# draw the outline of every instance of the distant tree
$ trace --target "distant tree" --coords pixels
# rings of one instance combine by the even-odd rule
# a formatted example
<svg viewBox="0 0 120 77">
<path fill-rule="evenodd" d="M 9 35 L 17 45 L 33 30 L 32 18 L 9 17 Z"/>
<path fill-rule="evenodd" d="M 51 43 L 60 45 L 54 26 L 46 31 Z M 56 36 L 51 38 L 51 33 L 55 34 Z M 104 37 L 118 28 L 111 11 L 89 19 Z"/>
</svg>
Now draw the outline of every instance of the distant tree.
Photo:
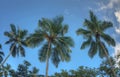
<svg viewBox="0 0 120 77">
<path fill-rule="evenodd" d="M 109 59 L 109 54 L 108 50 L 106 46 L 106 44 L 113 46 L 115 46 L 115 42 L 113 38 L 109 35 L 105 33 L 105 29 L 106 30 L 114 25 L 110 22 L 106 21 L 101 21 L 97 19 L 97 18 L 91 10 L 90 12 L 90 20 L 86 19 L 85 19 L 84 23 L 84 27 L 86 27 L 85 29 L 81 28 L 78 29 L 76 33 L 78 34 L 76 35 L 83 35 L 85 37 L 86 41 L 83 42 L 81 46 L 81 49 L 84 49 L 89 46 L 90 48 L 88 52 L 89 57 L 93 58 L 97 53 L 99 54 L 100 58 L 101 58 L 105 57 Z M 114 77 L 116 77 L 114 71 L 114 69 L 112 69 L 113 73 L 114 73 Z M 111 65 L 112 66 L 110 59 L 109 62 Z"/>
<path fill-rule="evenodd" d="M 8 77 L 10 69 L 11 69 L 11 65 L 7 64 L 6 66 L 3 66 L 3 72 L 5 77 Z"/>
<path fill-rule="evenodd" d="M 104 77 L 107 77 L 105 76 L 110 77 L 114 77 L 114 74 L 113 74 L 111 69 L 114 68 L 114 71 L 117 75 L 117 77 L 120 77 L 120 67 L 119 69 L 116 65 L 116 62 L 114 57 L 110 57 L 111 62 L 113 67 L 111 67 L 111 65 L 109 63 L 108 59 L 103 60 L 101 64 L 100 65 L 99 70 L 99 74 Z"/>
<path fill-rule="evenodd" d="M 14 24 L 11 24 L 10 27 L 11 27 L 11 31 L 8 31 L 4 32 L 4 35 L 8 37 L 10 39 L 4 43 L 7 44 L 11 44 L 10 49 L 10 51 L 8 55 L 1 64 L 1 66 L 4 64 L 11 54 L 13 57 L 16 57 L 16 54 L 18 57 L 20 53 L 22 57 L 23 56 L 24 58 L 25 54 L 25 51 L 24 46 L 28 46 L 27 45 L 25 41 L 25 38 L 27 34 L 27 31 L 26 30 L 22 30 L 18 28 L 17 30 Z"/>
<path fill-rule="evenodd" d="M 30 71 L 29 70 L 30 74 L 30 77 L 38 77 L 39 68 L 38 70 L 36 67 L 32 67 L 34 68 Z"/>
<path fill-rule="evenodd" d="M 45 62 L 46 60 L 46 77 L 48 77 L 48 73 L 49 61 L 50 57 L 52 61 L 55 66 L 57 67 L 60 61 L 69 61 L 70 59 L 70 55 L 71 51 L 70 46 L 71 48 L 74 44 L 73 39 L 72 41 L 71 37 L 67 36 L 64 35 L 68 32 L 68 25 L 65 24 L 64 26 L 63 22 L 63 18 L 61 15 L 60 17 L 56 17 L 56 18 L 52 20 L 44 18 L 41 21 L 40 19 L 38 23 L 38 27 L 37 31 L 36 29 L 34 33 L 29 36 L 31 37 L 28 37 L 28 41 L 27 41 L 29 46 L 34 47 L 39 46 L 41 43 L 42 47 L 39 51 L 39 59 L 41 62 Z"/>
<path fill-rule="evenodd" d="M 55 75 L 53 76 L 58 77 L 97 77 L 98 75 L 98 69 L 92 68 L 81 66 L 76 70 L 71 70 L 68 72 L 65 70 L 63 70 L 59 73 L 55 73 Z"/>
<path fill-rule="evenodd" d="M 84 67 L 85 66 L 81 66 L 77 69 L 79 70 L 73 71 L 75 70 L 70 70 L 71 74 L 71 76 L 76 77 L 97 77 L 98 75 L 98 70 L 94 68 Z"/>
</svg>

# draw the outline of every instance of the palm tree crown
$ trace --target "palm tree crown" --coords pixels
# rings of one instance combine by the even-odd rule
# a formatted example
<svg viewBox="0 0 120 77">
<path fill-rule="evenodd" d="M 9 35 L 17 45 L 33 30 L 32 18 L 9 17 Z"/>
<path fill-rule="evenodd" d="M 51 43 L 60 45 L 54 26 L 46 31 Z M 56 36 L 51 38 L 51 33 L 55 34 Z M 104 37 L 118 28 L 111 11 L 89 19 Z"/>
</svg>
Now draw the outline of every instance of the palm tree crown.
<svg viewBox="0 0 120 77">
<path fill-rule="evenodd" d="M 90 47 L 88 54 L 91 58 L 95 56 L 94 55 L 98 52 L 100 57 L 102 57 L 100 58 L 106 57 L 106 53 L 108 56 L 109 52 L 108 54 L 108 49 L 107 49 L 105 44 L 104 42 L 106 42 L 106 44 L 110 45 L 115 46 L 115 42 L 113 38 L 111 38 L 107 33 L 106 35 L 105 30 L 113 26 L 114 25 L 110 22 L 106 21 L 99 21 L 95 15 L 94 15 L 92 11 L 90 11 L 90 17 L 89 21 L 88 19 L 85 19 L 84 23 L 84 27 L 86 27 L 85 29 L 81 28 L 78 29 L 76 33 L 78 34 L 76 35 L 83 35 L 85 37 L 86 41 L 83 42 L 81 46 L 81 49 L 83 49 L 87 47 L 87 46 L 91 46 Z"/>
<path fill-rule="evenodd" d="M 14 24 L 9 25 L 11 26 L 11 31 L 7 32 L 9 31 L 4 32 L 5 36 L 6 36 L 10 39 L 4 43 L 7 44 L 11 44 L 10 49 L 11 53 L 12 51 L 12 56 L 15 57 L 17 57 L 15 56 L 21 54 L 21 56 L 25 56 L 25 53 L 24 46 L 28 45 L 25 43 L 25 38 L 27 34 L 27 31 L 26 30 L 22 30 L 18 28 L 17 30 Z"/>
<path fill-rule="evenodd" d="M 71 51 L 70 46 L 71 48 L 74 44 L 74 43 L 71 37 L 67 36 L 64 35 L 67 33 L 68 29 L 68 25 L 64 24 L 62 24 L 63 22 L 63 17 L 61 16 L 59 17 L 57 17 L 52 20 L 45 18 L 44 17 L 41 21 L 40 19 L 38 23 L 38 28 L 39 29 L 35 30 L 35 33 L 30 35 L 30 37 L 28 37 L 28 41 L 27 41 L 29 45 L 29 46 L 34 47 L 39 46 L 42 42 L 42 46 L 40 50 L 39 51 L 39 60 L 43 62 L 46 61 L 48 63 L 49 58 L 51 58 L 52 61 L 55 66 L 57 67 L 60 61 L 69 61 L 70 59 L 70 54 L 69 54 Z"/>
</svg>

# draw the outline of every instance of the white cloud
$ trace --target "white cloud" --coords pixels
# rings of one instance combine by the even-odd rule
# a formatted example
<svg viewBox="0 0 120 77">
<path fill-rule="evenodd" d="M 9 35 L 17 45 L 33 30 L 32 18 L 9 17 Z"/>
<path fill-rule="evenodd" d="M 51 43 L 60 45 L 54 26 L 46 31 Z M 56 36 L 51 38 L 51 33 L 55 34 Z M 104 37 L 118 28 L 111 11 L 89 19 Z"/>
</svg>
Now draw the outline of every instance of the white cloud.
<svg viewBox="0 0 120 77">
<path fill-rule="evenodd" d="M 116 63 L 116 67 L 120 67 L 119 64 L 120 61 L 120 57 L 119 58 L 118 55 L 120 56 L 120 47 L 120 43 L 116 43 L 118 44 L 114 47 L 115 53 L 112 55 L 115 57 Z"/>
<path fill-rule="evenodd" d="M 118 22 L 120 23 L 120 10 L 118 11 L 117 11 L 114 13 L 116 17 Z"/>
<path fill-rule="evenodd" d="M 115 50 L 114 56 L 120 55 L 120 43 L 117 43 L 115 47 L 114 48 L 114 52 Z"/>
<path fill-rule="evenodd" d="M 120 28 L 115 27 L 115 29 L 116 33 L 120 34 Z"/>
<path fill-rule="evenodd" d="M 114 54 L 115 56 L 120 55 L 120 42 L 119 44 L 118 42 L 114 48 L 115 53 Z"/>
<path fill-rule="evenodd" d="M 99 11 L 100 10 L 103 10 L 115 8 L 114 7 L 115 4 L 119 4 L 120 2 L 120 0 L 109 0 L 109 3 L 107 4 L 102 3 L 98 3 L 98 4 L 100 7 Z"/>
</svg>

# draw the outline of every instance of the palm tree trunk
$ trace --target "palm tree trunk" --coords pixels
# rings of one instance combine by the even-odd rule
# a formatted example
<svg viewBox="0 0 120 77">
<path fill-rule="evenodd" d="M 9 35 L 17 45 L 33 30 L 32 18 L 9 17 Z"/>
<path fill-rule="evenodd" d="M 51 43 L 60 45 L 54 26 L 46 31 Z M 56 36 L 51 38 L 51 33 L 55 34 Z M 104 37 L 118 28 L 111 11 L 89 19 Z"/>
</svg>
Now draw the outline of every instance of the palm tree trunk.
<svg viewBox="0 0 120 77">
<path fill-rule="evenodd" d="M 12 53 L 13 49 L 15 45 L 15 43 L 12 48 L 11 49 L 11 50 L 5 59 L 1 64 L 0 67 L 4 65 L 4 64 L 10 56 Z"/>
<path fill-rule="evenodd" d="M 50 46 L 50 42 L 49 40 L 48 45 L 47 55 L 46 62 L 46 76 L 44 77 L 48 77 L 49 64 L 49 54 Z"/>
<path fill-rule="evenodd" d="M 104 49 L 104 53 L 105 53 L 107 60 L 108 58 L 109 63 L 112 68 L 111 69 L 113 73 L 113 76 L 116 77 L 117 77 L 114 69 L 110 58 L 109 57 L 108 53 L 107 52 L 104 48 L 102 44 L 101 43 L 100 41 L 100 43 L 101 45 L 103 49 Z"/>
<path fill-rule="evenodd" d="M 49 58 L 47 56 L 46 65 L 46 77 L 48 77 L 48 73 L 49 65 Z"/>
</svg>

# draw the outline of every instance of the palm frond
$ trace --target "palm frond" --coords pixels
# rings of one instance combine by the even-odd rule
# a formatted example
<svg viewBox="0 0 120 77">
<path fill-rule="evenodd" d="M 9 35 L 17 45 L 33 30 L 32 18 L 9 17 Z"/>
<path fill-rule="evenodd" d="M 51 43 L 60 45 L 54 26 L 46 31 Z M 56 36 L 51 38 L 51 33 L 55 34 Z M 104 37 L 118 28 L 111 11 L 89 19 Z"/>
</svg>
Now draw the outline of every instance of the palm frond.
<svg viewBox="0 0 120 77">
<path fill-rule="evenodd" d="M 80 49 L 84 49 L 91 44 L 92 39 L 91 38 L 90 36 L 88 39 L 89 40 L 84 41 L 82 44 Z"/>
<path fill-rule="evenodd" d="M 13 39 L 9 39 L 9 40 L 5 42 L 5 44 L 9 44 L 13 42 L 15 40 Z"/>
<path fill-rule="evenodd" d="M 42 18 L 42 20 L 39 20 L 38 23 L 39 28 L 43 31 L 49 31 L 50 33 L 51 25 L 52 21 L 46 18 Z"/>
<path fill-rule="evenodd" d="M 116 45 L 115 41 L 112 37 L 107 34 L 103 33 L 102 35 L 101 33 L 101 37 L 105 40 L 105 42 L 109 45 L 115 46 Z"/>
<path fill-rule="evenodd" d="M 112 27 L 113 27 L 113 26 L 112 22 L 103 21 L 101 25 L 100 24 L 100 28 L 103 32 L 104 31 L 109 28 Z"/>
<path fill-rule="evenodd" d="M 57 42 L 65 45 L 66 46 L 73 47 L 74 46 L 74 42 L 71 37 L 57 37 L 56 40 L 56 44 Z"/>
<path fill-rule="evenodd" d="M 90 13 L 90 19 L 92 22 L 96 22 L 97 20 L 97 18 L 92 11 L 88 12 Z"/>
<path fill-rule="evenodd" d="M 2 49 L 2 45 L 0 43 L 0 49 Z"/>
<path fill-rule="evenodd" d="M 62 24 L 62 23 L 64 20 L 63 16 L 57 16 L 53 19 L 53 23 L 55 23 L 55 25 L 59 25 Z"/>
<path fill-rule="evenodd" d="M 102 58 L 107 56 L 108 55 L 109 55 L 108 49 L 106 47 L 104 43 L 105 42 L 100 41 L 99 44 L 99 56 Z"/>
<path fill-rule="evenodd" d="M 51 58 L 53 63 L 57 68 L 59 63 L 60 61 L 59 54 L 57 50 L 55 49 L 57 48 L 54 48 L 52 54 Z"/>
<path fill-rule="evenodd" d="M 86 30 L 81 28 L 76 31 L 77 35 L 81 35 L 80 34 L 84 36 L 88 36 L 92 33 L 88 30 Z"/>
<path fill-rule="evenodd" d="M 89 57 L 92 58 L 94 57 L 97 52 L 97 45 L 93 40 L 91 43 L 91 46 L 88 52 Z"/>
<path fill-rule="evenodd" d="M 19 51 L 21 55 L 21 56 L 25 57 L 25 50 L 20 44 L 19 47 Z"/>
<path fill-rule="evenodd" d="M 39 51 L 39 60 L 42 62 L 46 61 L 46 59 L 48 55 L 47 56 L 48 48 L 48 43 L 45 43 L 41 49 Z"/>
<path fill-rule="evenodd" d="M 44 39 L 43 36 L 44 38 L 43 34 L 37 33 L 33 33 L 35 34 L 32 34 L 28 37 L 27 37 L 26 41 L 27 45 L 34 48 L 35 47 L 40 45 L 41 43 L 41 41 L 42 43 Z"/>
<path fill-rule="evenodd" d="M 27 34 L 27 30 L 20 30 L 18 34 L 20 35 L 18 35 L 20 39 L 23 39 Z"/>
<path fill-rule="evenodd" d="M 3 60 L 4 52 L 0 51 L 0 64 Z"/>
<path fill-rule="evenodd" d="M 12 43 L 10 47 L 10 51 L 12 51 L 12 56 L 15 57 L 16 57 L 17 49 L 16 51 L 17 48 L 15 44 L 16 43 Z"/>
<path fill-rule="evenodd" d="M 10 38 L 13 38 L 13 34 L 8 32 L 4 32 L 4 35 Z"/>
<path fill-rule="evenodd" d="M 68 27 L 67 23 L 65 26 L 64 24 L 62 31 L 62 35 L 63 35 L 68 32 L 69 25 Z"/>
<path fill-rule="evenodd" d="M 12 32 L 15 34 L 16 34 L 16 28 L 14 24 L 10 24 Z"/>
</svg>

